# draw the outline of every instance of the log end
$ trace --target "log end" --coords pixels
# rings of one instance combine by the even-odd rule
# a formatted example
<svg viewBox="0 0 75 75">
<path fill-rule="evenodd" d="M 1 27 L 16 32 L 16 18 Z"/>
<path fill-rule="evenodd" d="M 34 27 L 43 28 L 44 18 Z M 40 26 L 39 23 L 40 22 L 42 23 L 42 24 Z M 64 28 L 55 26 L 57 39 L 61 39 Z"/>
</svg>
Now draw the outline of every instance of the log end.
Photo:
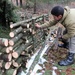
<svg viewBox="0 0 75 75">
<path fill-rule="evenodd" d="M 5 39 L 4 45 L 7 47 L 8 45 L 8 39 Z"/>
<path fill-rule="evenodd" d="M 7 53 L 11 52 L 9 51 L 9 47 L 6 48 L 6 53 Z"/>
<path fill-rule="evenodd" d="M 13 25 L 10 25 L 10 28 L 13 28 Z"/>
<path fill-rule="evenodd" d="M 9 54 L 8 57 L 9 61 L 13 60 L 12 59 L 12 54 Z"/>
<path fill-rule="evenodd" d="M 13 46 L 14 44 L 14 43 L 11 39 L 9 42 L 9 45 Z"/>
<path fill-rule="evenodd" d="M 10 32 L 9 36 L 12 37 L 14 37 L 14 33 L 12 32 Z"/>
<path fill-rule="evenodd" d="M 11 47 L 10 45 L 9 50 L 12 51 L 13 49 L 12 45 Z"/>
<path fill-rule="evenodd" d="M 5 65 L 5 69 L 9 69 L 11 65 L 11 62 L 7 62 Z"/>
<path fill-rule="evenodd" d="M 13 58 L 18 58 L 18 56 L 19 56 L 17 52 L 13 52 L 12 54 Z"/>
<path fill-rule="evenodd" d="M 13 66 L 15 67 L 19 67 L 18 63 L 17 62 L 13 62 Z"/>
<path fill-rule="evenodd" d="M 12 75 L 16 75 L 17 74 L 17 70 L 15 70 Z"/>
</svg>

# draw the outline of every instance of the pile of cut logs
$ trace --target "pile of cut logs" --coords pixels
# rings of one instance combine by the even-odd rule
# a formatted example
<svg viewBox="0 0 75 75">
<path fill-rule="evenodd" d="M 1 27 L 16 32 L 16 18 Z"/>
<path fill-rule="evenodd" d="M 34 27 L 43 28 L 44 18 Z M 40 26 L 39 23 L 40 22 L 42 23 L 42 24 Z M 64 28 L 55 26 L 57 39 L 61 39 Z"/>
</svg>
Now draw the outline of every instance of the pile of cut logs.
<svg viewBox="0 0 75 75">
<path fill-rule="evenodd" d="M 4 75 L 2 74 L 9 75 L 18 75 L 18 71 L 19 69 L 21 70 L 22 68 L 26 69 L 26 64 L 28 59 L 30 59 L 30 58 L 34 53 L 37 49 L 37 48 L 41 46 L 42 42 L 45 40 L 46 34 L 47 29 L 43 30 L 45 29 L 36 29 L 35 24 L 36 23 L 38 23 L 43 24 L 45 20 L 48 20 L 48 15 L 46 14 L 42 15 L 36 17 L 33 17 L 30 19 L 18 22 L 10 25 L 11 32 L 9 34 L 10 38 L 9 40 L 5 38 L 0 38 L 0 75 Z"/>
</svg>

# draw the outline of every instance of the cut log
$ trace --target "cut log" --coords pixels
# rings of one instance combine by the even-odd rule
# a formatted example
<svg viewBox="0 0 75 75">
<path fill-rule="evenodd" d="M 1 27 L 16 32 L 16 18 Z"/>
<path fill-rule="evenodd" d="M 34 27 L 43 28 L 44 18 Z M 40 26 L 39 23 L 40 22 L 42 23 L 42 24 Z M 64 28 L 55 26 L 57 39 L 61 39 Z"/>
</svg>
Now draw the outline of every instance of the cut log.
<svg viewBox="0 0 75 75">
<path fill-rule="evenodd" d="M 38 22 L 40 19 L 39 18 L 41 18 L 43 16 L 47 17 L 49 15 L 47 14 L 43 15 L 45 14 L 39 16 L 35 17 L 34 17 L 30 19 L 18 22 L 10 25 L 10 28 L 12 28 L 22 25 L 20 24 L 29 23 L 33 20 L 31 19 L 35 19 L 37 22 L 37 19 L 39 19 Z"/>
<path fill-rule="evenodd" d="M 7 48 L 2 49 L 3 50 L 3 52 L 10 53 L 10 47 L 7 47 Z M 2 51 L 1 51 L 2 52 Z"/>
<path fill-rule="evenodd" d="M 12 66 L 13 65 L 15 67 L 19 67 L 19 64 L 13 60 Z"/>
<path fill-rule="evenodd" d="M 10 53 L 13 49 L 13 47 L 11 46 L 7 47 L 6 49 L 6 47 L 0 50 L 1 53 Z"/>
<path fill-rule="evenodd" d="M 2 66 L 4 69 L 9 69 L 11 67 L 11 63 L 13 62 L 4 62 L 3 61 Z"/>
<path fill-rule="evenodd" d="M 24 50 L 25 46 L 23 43 L 17 50 L 12 53 L 12 55 L 14 58 L 18 58 L 22 51 Z"/>
<path fill-rule="evenodd" d="M 9 45 L 13 46 L 18 40 L 22 38 L 23 34 L 21 33 L 19 34 L 17 35 L 19 36 L 16 36 L 10 40 L 9 41 Z"/>
<path fill-rule="evenodd" d="M 15 48 L 21 45 L 19 44 L 22 44 L 23 40 L 20 40 L 17 42 L 16 43 L 14 46 L 9 46 L 10 53 L 11 52 L 14 50 L 15 52 Z"/>
<path fill-rule="evenodd" d="M 23 44 L 20 46 L 19 46 L 17 50 L 12 53 L 12 55 L 14 58 L 18 58 L 20 54 L 21 54 L 24 49 L 25 51 L 25 47 L 26 48 L 33 43 L 26 43 L 28 44 Z"/>
<path fill-rule="evenodd" d="M 30 58 L 30 54 L 26 53 L 27 54 L 20 54 L 27 58 Z"/>
<path fill-rule="evenodd" d="M 3 72 L 0 68 L 0 75 L 3 75 Z"/>
<path fill-rule="evenodd" d="M 14 30 L 15 31 L 10 32 L 9 36 L 12 37 L 13 37 L 22 31 L 22 27 L 20 27 Z"/>
<path fill-rule="evenodd" d="M 27 25 L 27 23 L 23 24 L 20 25 L 24 28 L 30 28 L 30 25 L 33 23 L 31 22 L 30 21 Z"/>
<path fill-rule="evenodd" d="M 6 62 L 11 61 L 12 57 L 12 54 L 1 54 L 0 57 L 0 59 L 5 61 Z"/>
<path fill-rule="evenodd" d="M 22 57 L 17 58 L 19 59 L 13 60 L 13 66 L 15 67 L 19 67 L 22 63 Z"/>
<path fill-rule="evenodd" d="M 6 70 L 5 74 L 8 75 L 16 75 L 17 73 L 17 69 L 8 69 L 10 70 Z"/>
<path fill-rule="evenodd" d="M 22 41 L 21 39 L 17 42 L 16 43 L 13 47 L 12 45 L 13 49 L 17 47 L 18 46 L 23 43 L 23 39 Z"/>
<path fill-rule="evenodd" d="M 21 25 L 22 24 L 27 23 L 32 21 L 32 19 L 28 19 L 28 20 L 21 21 L 10 25 L 10 28 L 13 28 Z"/>
<path fill-rule="evenodd" d="M 28 32 L 32 32 L 32 29 L 30 28 L 28 29 L 24 29 L 23 31 L 24 33 Z"/>
<path fill-rule="evenodd" d="M 0 60 L 0 68 L 2 68 L 2 66 L 3 60 Z"/>
<path fill-rule="evenodd" d="M 9 46 L 9 50 L 10 52 L 14 49 L 13 48 L 12 46 Z"/>
<path fill-rule="evenodd" d="M 9 53 L 10 51 L 9 52 L 9 47 L 6 48 L 5 46 L 4 48 L 0 49 L 0 52 L 3 53 Z"/>
<path fill-rule="evenodd" d="M 8 39 L 4 38 L 0 38 L 0 45 L 2 46 L 6 46 L 7 48 L 8 44 Z"/>
<path fill-rule="evenodd" d="M 6 48 L 6 53 L 10 53 L 9 47 Z"/>
</svg>

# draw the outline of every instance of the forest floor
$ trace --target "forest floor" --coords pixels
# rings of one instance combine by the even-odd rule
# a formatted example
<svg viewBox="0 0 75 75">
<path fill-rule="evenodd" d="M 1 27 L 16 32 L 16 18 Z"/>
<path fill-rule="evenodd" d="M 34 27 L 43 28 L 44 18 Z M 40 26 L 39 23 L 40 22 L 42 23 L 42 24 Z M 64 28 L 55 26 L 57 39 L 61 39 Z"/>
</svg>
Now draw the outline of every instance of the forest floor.
<svg viewBox="0 0 75 75">
<path fill-rule="evenodd" d="M 58 65 L 58 61 L 65 59 L 67 55 L 67 52 L 68 50 L 64 48 L 58 48 L 58 50 L 54 50 L 52 49 L 49 51 L 47 57 L 46 55 L 46 59 L 49 61 L 45 64 L 45 68 L 46 67 L 44 75 L 75 75 L 75 63 L 71 65 L 67 66 L 60 66 Z M 54 72 L 55 72 L 55 73 L 54 74 Z"/>
</svg>

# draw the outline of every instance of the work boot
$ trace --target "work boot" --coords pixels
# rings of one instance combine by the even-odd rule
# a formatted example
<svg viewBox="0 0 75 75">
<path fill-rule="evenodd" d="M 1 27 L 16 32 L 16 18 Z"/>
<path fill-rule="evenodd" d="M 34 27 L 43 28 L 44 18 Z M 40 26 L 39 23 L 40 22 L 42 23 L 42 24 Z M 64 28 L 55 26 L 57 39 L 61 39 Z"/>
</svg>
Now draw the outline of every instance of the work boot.
<svg viewBox="0 0 75 75">
<path fill-rule="evenodd" d="M 70 53 L 69 51 L 67 58 L 65 60 L 61 60 L 60 62 L 57 63 L 61 66 L 66 66 L 70 65 L 74 63 L 74 53 Z"/>
</svg>

